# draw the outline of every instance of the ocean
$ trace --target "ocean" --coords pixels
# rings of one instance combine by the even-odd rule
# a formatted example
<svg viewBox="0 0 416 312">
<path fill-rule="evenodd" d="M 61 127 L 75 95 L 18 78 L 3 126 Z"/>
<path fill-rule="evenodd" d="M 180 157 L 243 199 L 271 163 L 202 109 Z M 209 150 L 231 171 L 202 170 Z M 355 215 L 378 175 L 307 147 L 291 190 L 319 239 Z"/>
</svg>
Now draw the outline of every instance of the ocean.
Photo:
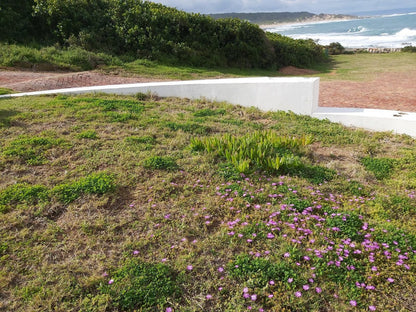
<svg viewBox="0 0 416 312">
<path fill-rule="evenodd" d="M 309 23 L 287 24 L 273 26 L 265 29 L 267 31 L 274 32 L 297 39 L 312 39 L 322 45 L 327 45 L 333 42 L 338 42 L 346 48 L 401 48 L 405 46 L 416 46 L 416 12 L 411 13 L 386 15 L 354 19 L 352 20 L 326 21 Z"/>
</svg>

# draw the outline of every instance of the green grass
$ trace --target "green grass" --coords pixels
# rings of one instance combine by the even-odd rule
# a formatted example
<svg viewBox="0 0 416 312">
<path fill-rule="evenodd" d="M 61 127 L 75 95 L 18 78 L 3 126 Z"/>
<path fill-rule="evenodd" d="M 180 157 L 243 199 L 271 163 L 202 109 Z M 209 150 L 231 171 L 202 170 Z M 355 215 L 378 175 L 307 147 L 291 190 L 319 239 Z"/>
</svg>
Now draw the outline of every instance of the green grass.
<svg viewBox="0 0 416 312">
<path fill-rule="evenodd" d="M 175 99 L 157 99 L 145 96 L 84 95 L 80 96 L 51 96 L 0 100 L 0 261 L 1 309 L 11 311 L 167 311 L 246 311 L 250 307 L 255 311 L 368 311 L 370 306 L 376 306 L 377 311 L 411 310 L 416 299 L 416 164 L 415 140 L 405 135 L 369 132 L 290 113 L 268 112 L 221 103 Z M 230 161 L 215 153 L 192 147 L 192 142 L 218 139 L 229 135 L 230 140 L 251 146 L 248 141 L 268 133 L 268 138 L 294 138 L 293 142 L 312 135 L 313 143 L 284 149 L 295 154 L 301 166 L 271 170 L 258 165 L 242 174 Z M 249 157 L 263 158 L 253 152 Z"/>
<path fill-rule="evenodd" d="M 386 74 L 390 72 L 403 72 L 416 67 L 416 59 L 412 53 L 390 53 L 382 54 L 360 53 L 359 54 L 345 55 L 338 55 L 332 56 L 332 61 L 331 68 L 328 73 L 328 68 L 323 68 L 324 74 L 317 75 L 324 80 L 351 80 L 356 81 L 371 80 L 375 78 L 380 74 Z"/>
</svg>

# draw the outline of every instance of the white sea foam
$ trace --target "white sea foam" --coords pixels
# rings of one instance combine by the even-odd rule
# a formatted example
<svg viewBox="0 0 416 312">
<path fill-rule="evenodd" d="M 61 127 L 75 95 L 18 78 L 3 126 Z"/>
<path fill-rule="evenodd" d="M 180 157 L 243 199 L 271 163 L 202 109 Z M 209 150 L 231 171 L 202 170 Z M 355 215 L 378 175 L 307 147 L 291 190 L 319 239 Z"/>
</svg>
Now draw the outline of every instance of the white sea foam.
<svg viewBox="0 0 416 312">
<path fill-rule="evenodd" d="M 307 34 L 296 35 L 290 36 L 296 39 L 312 39 L 323 45 L 328 45 L 333 42 L 340 42 L 343 46 L 351 48 L 379 47 L 392 48 L 400 48 L 406 45 L 416 46 L 416 30 L 406 28 L 392 35 L 386 34 L 382 36 L 358 35 L 350 34 L 346 33 L 342 34 L 336 33 L 329 33 Z"/>
<path fill-rule="evenodd" d="M 416 46 L 416 20 L 414 17 L 416 13 L 401 14 L 396 16 L 382 17 L 374 17 L 362 19 L 333 22 L 334 21 L 326 21 L 326 23 L 317 23 L 301 24 L 283 25 L 268 29 L 268 31 L 280 33 L 296 39 L 312 39 L 323 45 L 327 45 L 333 42 L 340 42 L 344 47 L 353 48 L 377 47 L 382 48 L 400 48 L 406 45 Z"/>
</svg>

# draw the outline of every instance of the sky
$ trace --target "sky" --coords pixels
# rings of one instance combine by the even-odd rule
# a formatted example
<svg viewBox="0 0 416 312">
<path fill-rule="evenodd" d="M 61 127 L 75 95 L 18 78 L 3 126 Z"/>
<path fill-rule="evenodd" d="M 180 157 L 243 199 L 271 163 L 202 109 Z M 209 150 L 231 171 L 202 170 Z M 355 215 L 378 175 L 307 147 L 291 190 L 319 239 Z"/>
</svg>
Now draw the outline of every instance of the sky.
<svg viewBox="0 0 416 312">
<path fill-rule="evenodd" d="M 242 12 L 292 12 L 307 11 L 312 13 L 347 14 L 370 11 L 376 11 L 407 8 L 415 8 L 415 0 L 321 0 L 150 0 L 153 2 L 161 3 L 165 5 L 189 12 L 200 13 L 219 13 Z"/>
</svg>

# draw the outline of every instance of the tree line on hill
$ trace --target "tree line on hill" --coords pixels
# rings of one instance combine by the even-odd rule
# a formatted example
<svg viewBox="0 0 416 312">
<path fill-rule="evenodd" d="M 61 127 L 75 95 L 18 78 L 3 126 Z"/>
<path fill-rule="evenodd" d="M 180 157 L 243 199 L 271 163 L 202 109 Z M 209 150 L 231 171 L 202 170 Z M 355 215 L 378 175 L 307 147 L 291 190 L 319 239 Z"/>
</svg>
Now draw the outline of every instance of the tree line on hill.
<svg viewBox="0 0 416 312">
<path fill-rule="evenodd" d="M 233 18 L 215 19 L 210 16 L 186 12 L 148 1 L 136 0 L 68 0 L 64 1 L 48 0 L 1 0 L 0 5 L 0 42 L 26 44 L 38 44 L 45 45 L 58 44 L 63 47 L 77 46 L 89 51 L 105 52 L 115 55 L 132 55 L 138 58 L 146 58 L 170 63 L 209 67 L 214 66 L 252 68 L 267 68 L 287 66 L 307 67 L 326 59 L 323 48 L 311 40 L 296 40 L 276 34 L 265 32 L 256 25 L 244 20 Z"/>
</svg>

